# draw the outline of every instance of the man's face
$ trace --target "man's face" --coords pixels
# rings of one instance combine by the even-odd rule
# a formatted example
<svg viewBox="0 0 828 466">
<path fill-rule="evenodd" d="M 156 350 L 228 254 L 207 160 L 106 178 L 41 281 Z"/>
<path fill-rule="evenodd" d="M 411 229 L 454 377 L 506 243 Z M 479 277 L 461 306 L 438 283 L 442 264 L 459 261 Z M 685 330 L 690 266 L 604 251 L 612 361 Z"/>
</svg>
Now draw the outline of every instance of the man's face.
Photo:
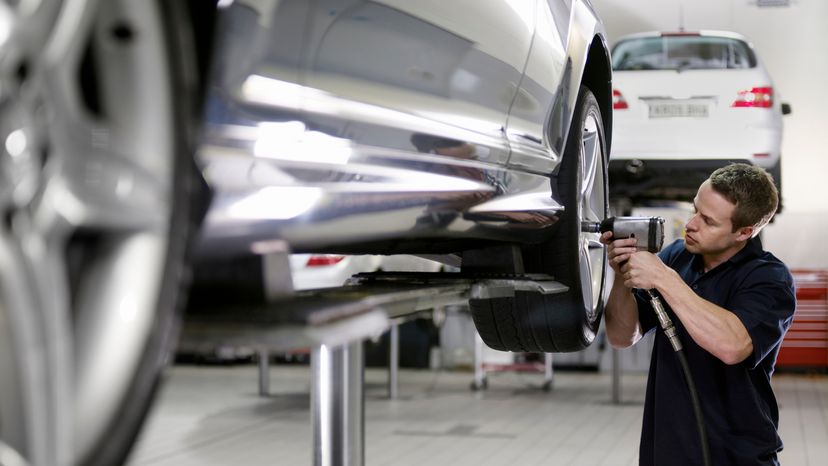
<svg viewBox="0 0 828 466">
<path fill-rule="evenodd" d="M 689 252 L 715 257 L 729 252 L 734 248 L 741 245 L 738 240 L 744 240 L 742 229 L 733 232 L 731 219 L 735 209 L 735 205 L 713 189 L 707 180 L 700 187 L 694 200 L 694 207 L 695 213 L 686 224 L 685 245 Z"/>
</svg>

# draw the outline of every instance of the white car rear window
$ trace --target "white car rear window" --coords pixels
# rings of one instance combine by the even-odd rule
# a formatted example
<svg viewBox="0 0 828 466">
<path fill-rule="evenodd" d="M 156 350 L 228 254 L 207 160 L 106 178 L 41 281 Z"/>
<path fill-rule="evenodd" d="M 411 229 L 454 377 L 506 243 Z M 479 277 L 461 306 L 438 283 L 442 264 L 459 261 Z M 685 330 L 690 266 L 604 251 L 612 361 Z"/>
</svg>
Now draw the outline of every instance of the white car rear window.
<svg viewBox="0 0 828 466">
<path fill-rule="evenodd" d="M 737 69 L 752 68 L 756 66 L 756 59 L 750 47 L 743 41 L 731 38 L 690 35 L 668 36 L 632 38 L 620 41 L 614 48 L 612 54 L 613 70 L 619 71 L 630 70 L 674 70 L 697 69 Z"/>
</svg>

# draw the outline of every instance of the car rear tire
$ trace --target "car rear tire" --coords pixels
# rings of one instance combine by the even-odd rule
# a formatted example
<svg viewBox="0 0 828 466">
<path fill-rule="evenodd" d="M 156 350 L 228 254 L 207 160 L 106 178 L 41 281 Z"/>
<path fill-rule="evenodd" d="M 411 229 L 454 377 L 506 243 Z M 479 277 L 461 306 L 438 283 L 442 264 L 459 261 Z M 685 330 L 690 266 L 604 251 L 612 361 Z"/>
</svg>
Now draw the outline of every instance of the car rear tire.
<svg viewBox="0 0 828 466">
<path fill-rule="evenodd" d="M 0 152 L 0 386 L 0 453 L 0 464 L 8 458 L 23 459 L 27 464 L 98 465 L 123 464 L 149 408 L 163 366 L 175 342 L 182 285 L 186 282 L 185 252 L 194 234 L 202 186 L 192 155 L 192 111 L 185 50 L 182 2 L 115 0 L 80 2 L 72 5 L 56 1 L 12 2 L 2 7 L 11 27 L 0 49 L 0 138 L 7 141 L 5 152 Z"/>
<path fill-rule="evenodd" d="M 557 191 L 565 206 L 565 210 L 552 237 L 542 245 L 522 248 L 523 263 L 526 273 L 542 273 L 552 275 L 555 280 L 567 286 L 567 291 L 554 294 L 542 294 L 538 292 L 516 291 L 515 296 L 469 300 L 474 322 L 484 342 L 493 349 L 520 352 L 571 352 L 586 348 L 594 339 L 603 313 L 607 272 L 606 250 L 599 241 L 599 234 L 582 232 L 582 222 L 598 222 L 608 216 L 607 164 L 608 156 L 600 107 L 591 91 L 583 85 L 580 90 L 565 150 L 557 178 Z"/>
</svg>

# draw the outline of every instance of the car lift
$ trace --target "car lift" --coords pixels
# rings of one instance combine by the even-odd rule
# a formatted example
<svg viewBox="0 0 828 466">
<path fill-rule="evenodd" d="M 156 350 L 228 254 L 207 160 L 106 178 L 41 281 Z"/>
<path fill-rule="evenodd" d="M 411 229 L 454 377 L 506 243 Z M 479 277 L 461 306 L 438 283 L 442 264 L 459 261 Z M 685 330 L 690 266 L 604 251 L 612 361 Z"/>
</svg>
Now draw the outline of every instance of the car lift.
<svg viewBox="0 0 828 466">
<path fill-rule="evenodd" d="M 362 466 L 364 462 L 364 362 L 361 341 L 379 335 L 392 326 L 394 321 L 428 309 L 466 302 L 471 298 L 487 298 L 513 296 L 518 290 L 532 290 L 547 294 L 558 293 L 568 289 L 548 276 L 532 274 L 513 276 L 474 275 L 459 273 L 432 273 L 380 272 L 354 275 L 345 287 L 298 292 L 293 295 L 258 305 L 218 306 L 214 309 L 204 308 L 188 314 L 181 340 L 225 345 L 256 346 L 264 353 L 311 347 L 312 386 L 311 391 L 311 407 L 314 466 Z M 260 380 L 260 390 L 267 387 Z"/>
</svg>

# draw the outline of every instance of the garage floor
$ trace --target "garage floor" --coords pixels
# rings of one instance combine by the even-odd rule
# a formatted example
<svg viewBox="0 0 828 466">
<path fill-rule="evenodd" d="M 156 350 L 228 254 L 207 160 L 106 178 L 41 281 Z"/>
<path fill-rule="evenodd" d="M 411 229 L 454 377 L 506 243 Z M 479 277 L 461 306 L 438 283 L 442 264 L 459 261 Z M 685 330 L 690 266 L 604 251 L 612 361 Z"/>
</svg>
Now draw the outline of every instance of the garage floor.
<svg viewBox="0 0 828 466">
<path fill-rule="evenodd" d="M 627 374 L 622 377 L 622 405 L 611 404 L 610 375 L 594 373 L 556 372 L 554 389 L 547 394 L 537 388 L 543 382 L 540 374 L 491 373 L 488 390 L 479 393 L 470 391 L 471 372 L 402 370 L 400 374 L 400 400 L 387 400 L 386 370 L 369 368 L 366 372 L 366 465 L 493 466 L 520 464 L 607 466 L 636 465 L 638 440 L 646 374 Z M 277 465 L 308 465 L 312 463 L 309 403 L 309 367 L 300 365 L 278 365 L 271 368 L 271 397 L 258 397 L 257 368 L 253 365 L 236 366 L 176 366 L 172 370 L 129 464 L 133 466 Z M 828 455 L 828 376 L 777 374 L 774 385 L 780 402 L 781 434 L 787 446 L 781 455 L 782 465 L 822 465 Z"/>
</svg>

